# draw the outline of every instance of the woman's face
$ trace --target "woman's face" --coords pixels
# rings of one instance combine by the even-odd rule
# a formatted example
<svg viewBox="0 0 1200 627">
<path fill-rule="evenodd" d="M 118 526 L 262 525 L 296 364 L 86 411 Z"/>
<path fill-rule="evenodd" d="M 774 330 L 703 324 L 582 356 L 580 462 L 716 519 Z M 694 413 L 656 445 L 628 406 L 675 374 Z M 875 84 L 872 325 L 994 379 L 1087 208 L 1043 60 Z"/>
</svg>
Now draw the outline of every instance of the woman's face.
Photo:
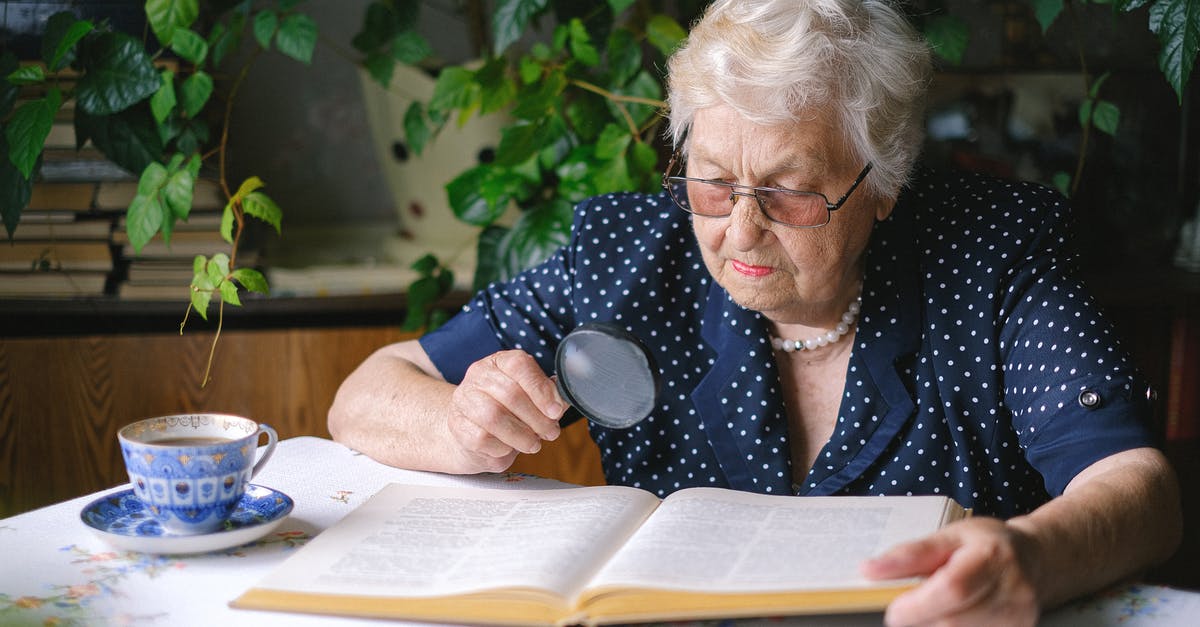
<svg viewBox="0 0 1200 627">
<path fill-rule="evenodd" d="M 863 256 L 874 222 L 886 218 L 892 207 L 891 199 L 873 198 L 861 184 L 839 210 L 833 212 L 827 225 L 816 228 L 795 228 L 769 221 L 752 197 L 738 196 L 731 215 L 721 218 L 692 216 L 693 227 L 709 271 L 735 301 L 780 323 L 818 324 L 812 317 L 836 309 L 839 316 L 862 277 Z M 686 176 L 753 186 L 763 186 L 821 192 L 833 203 L 845 194 L 865 165 L 849 155 L 840 131 L 828 117 L 819 115 L 794 125 L 766 127 L 747 121 L 731 108 L 720 106 L 698 111 L 691 127 Z"/>
</svg>

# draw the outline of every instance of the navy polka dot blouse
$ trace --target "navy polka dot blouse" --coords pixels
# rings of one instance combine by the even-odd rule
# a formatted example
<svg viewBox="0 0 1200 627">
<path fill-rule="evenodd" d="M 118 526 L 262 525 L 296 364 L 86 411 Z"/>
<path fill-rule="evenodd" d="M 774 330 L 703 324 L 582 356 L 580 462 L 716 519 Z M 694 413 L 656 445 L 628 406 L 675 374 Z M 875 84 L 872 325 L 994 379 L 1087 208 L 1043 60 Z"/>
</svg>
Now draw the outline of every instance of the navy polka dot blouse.
<svg viewBox="0 0 1200 627">
<path fill-rule="evenodd" d="M 470 363 L 501 349 L 523 349 L 552 373 L 555 348 L 564 334 L 585 321 L 610 321 L 626 327 L 650 347 L 664 378 L 654 414 L 624 431 L 590 426 L 609 483 L 641 487 L 662 496 L 689 486 L 717 486 L 757 492 L 808 495 L 851 494 L 946 494 L 979 513 L 1007 517 L 1030 511 L 1061 491 L 1080 470 L 1111 453 L 1152 444 L 1146 390 L 1095 304 L 1077 278 L 1064 242 L 1072 231 L 1066 201 L 1047 188 L 968 175 L 921 172 L 902 195 L 889 219 L 876 224 L 868 250 L 862 304 L 838 418 L 832 435 L 801 485 L 791 483 L 787 422 L 765 318 L 732 302 L 705 269 L 688 217 L 664 195 L 617 194 L 591 199 L 577 207 L 571 241 L 544 263 L 509 282 L 489 286 L 448 323 L 420 341 L 447 381 L 460 382 Z"/>
</svg>

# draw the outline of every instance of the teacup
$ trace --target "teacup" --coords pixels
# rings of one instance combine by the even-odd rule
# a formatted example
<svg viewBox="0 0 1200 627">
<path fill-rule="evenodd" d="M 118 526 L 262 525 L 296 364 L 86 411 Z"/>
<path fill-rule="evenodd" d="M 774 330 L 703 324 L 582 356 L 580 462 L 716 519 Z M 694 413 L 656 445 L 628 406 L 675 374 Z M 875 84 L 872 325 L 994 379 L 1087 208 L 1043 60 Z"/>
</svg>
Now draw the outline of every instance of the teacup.
<svg viewBox="0 0 1200 627">
<path fill-rule="evenodd" d="M 135 494 L 166 532 L 181 535 L 203 534 L 219 530 L 234 512 L 251 478 L 258 473 L 273 453 L 278 438 L 274 428 L 247 418 L 225 414 L 197 413 L 148 418 L 128 425 L 119 430 L 118 437 L 126 467 Z M 266 434 L 267 444 L 260 458 L 254 462 L 260 436 Z"/>
</svg>

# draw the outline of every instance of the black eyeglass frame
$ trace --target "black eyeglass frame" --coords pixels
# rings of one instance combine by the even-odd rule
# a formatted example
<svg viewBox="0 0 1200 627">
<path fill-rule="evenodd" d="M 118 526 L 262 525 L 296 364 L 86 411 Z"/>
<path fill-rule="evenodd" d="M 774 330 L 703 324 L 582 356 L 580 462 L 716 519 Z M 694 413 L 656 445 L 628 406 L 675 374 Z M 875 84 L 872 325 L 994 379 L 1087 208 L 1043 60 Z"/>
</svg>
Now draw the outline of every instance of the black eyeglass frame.
<svg viewBox="0 0 1200 627">
<path fill-rule="evenodd" d="M 732 214 L 734 202 L 725 214 L 713 214 L 699 213 L 684 206 L 677 200 L 675 194 L 671 189 L 671 182 L 682 182 L 686 188 L 686 182 L 694 182 L 727 187 L 730 191 L 729 200 L 733 202 L 734 196 L 753 197 L 762 214 L 772 222 L 794 228 L 818 228 L 828 224 L 834 211 L 840 209 L 865 178 L 872 168 L 874 164 L 867 162 L 850 187 L 835 203 L 831 203 L 826 195 L 820 192 L 761 186 L 749 186 L 708 179 L 683 176 L 672 176 L 671 172 L 683 162 L 680 150 L 675 150 L 664 172 L 661 184 L 677 207 L 690 214 L 705 217 L 727 217 Z M 801 225 L 789 223 L 775 218 L 768 213 L 763 200 L 759 195 L 759 191 L 766 192 L 780 192 L 786 194 L 817 196 L 823 200 L 827 209 L 826 220 L 819 224 Z"/>
</svg>

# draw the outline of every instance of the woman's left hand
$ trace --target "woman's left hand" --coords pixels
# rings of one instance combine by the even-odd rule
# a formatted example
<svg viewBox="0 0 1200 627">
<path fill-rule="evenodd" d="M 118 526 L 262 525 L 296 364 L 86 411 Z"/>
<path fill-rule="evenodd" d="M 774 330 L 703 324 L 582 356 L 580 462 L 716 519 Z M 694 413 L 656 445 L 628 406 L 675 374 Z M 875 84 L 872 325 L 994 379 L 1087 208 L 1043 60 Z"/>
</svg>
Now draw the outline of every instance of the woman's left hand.
<svg viewBox="0 0 1200 627">
<path fill-rule="evenodd" d="M 924 539 L 897 546 L 861 565 L 863 574 L 872 579 L 927 577 L 919 586 L 895 598 L 886 610 L 885 621 L 888 626 L 931 625 L 950 625 L 1031 626 L 1037 623 L 1040 613 L 1039 599 L 1034 577 L 1036 554 L 1030 538 L 1017 529 L 997 519 L 980 517 L 957 522 Z"/>
</svg>

